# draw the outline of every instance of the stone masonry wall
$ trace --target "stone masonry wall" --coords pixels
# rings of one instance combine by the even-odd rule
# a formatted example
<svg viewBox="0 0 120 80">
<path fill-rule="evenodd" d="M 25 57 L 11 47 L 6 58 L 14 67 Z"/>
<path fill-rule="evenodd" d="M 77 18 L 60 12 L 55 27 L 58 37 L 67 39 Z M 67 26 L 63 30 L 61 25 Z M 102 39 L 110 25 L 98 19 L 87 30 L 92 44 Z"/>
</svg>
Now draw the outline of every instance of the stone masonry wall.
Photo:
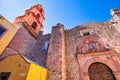
<svg viewBox="0 0 120 80">
<path fill-rule="evenodd" d="M 79 70 L 78 61 L 76 57 L 76 43 L 77 45 L 76 40 L 79 36 L 79 29 L 78 31 L 76 30 L 67 30 L 66 33 L 66 39 L 65 37 L 66 43 L 66 72 L 67 70 L 66 74 L 67 72 L 67 76 L 66 80 L 79 80 Z"/>
<path fill-rule="evenodd" d="M 44 67 L 46 67 L 46 59 L 49 45 L 50 38 L 50 34 L 42 35 L 41 31 L 42 32 L 41 30 L 39 33 L 39 35 L 37 41 L 33 48 L 33 50 L 32 48 L 28 54 L 26 54 L 26 58 L 27 57 L 31 60 L 40 65 Z M 45 44 L 45 43 L 47 43 L 46 47 Z M 46 49 L 44 48 L 47 47 Z"/>
<path fill-rule="evenodd" d="M 17 52 L 22 54 L 26 54 L 29 53 L 29 52 L 33 47 L 35 45 L 36 39 L 32 36 L 31 35 L 25 27 L 21 24 L 21 27 L 18 31 L 13 39 L 8 47 Z"/>
<path fill-rule="evenodd" d="M 64 64 L 63 59 L 63 55 L 65 50 L 64 46 L 65 48 L 64 44 L 65 46 L 64 41 L 64 30 L 63 25 L 59 24 L 55 26 L 54 26 L 52 30 L 51 39 L 50 40 L 48 53 L 47 58 L 47 70 L 48 68 L 47 80 L 64 80 L 65 78 L 65 76 L 63 76 L 63 70 L 62 66 L 66 66 L 62 64 Z"/>
<path fill-rule="evenodd" d="M 96 34 L 101 37 L 105 38 L 107 44 L 111 46 L 110 47 L 118 52 L 119 52 L 120 48 L 120 41 L 119 43 L 120 39 L 120 35 L 119 37 L 120 34 L 118 30 L 116 30 L 116 28 L 114 26 L 107 22 L 103 23 L 92 23 L 81 25 L 82 26 L 83 26 L 93 29 L 95 34 Z"/>
<path fill-rule="evenodd" d="M 119 32 L 119 34 L 117 36 L 116 34 L 114 35 L 116 38 L 118 42 L 114 41 L 112 41 L 117 43 L 113 45 L 115 48 L 115 49 L 119 54 L 120 56 L 120 47 L 119 49 L 120 43 L 119 42 L 120 36 L 119 38 L 120 31 L 120 10 L 116 9 L 112 9 L 111 12 L 112 18 L 108 21 L 113 27 L 114 28 L 118 31 L 117 32 Z M 116 33 L 116 32 L 115 32 L 115 33 Z"/>
<path fill-rule="evenodd" d="M 0 58 L 1 59 L 2 59 L 8 56 L 15 54 L 20 54 L 18 53 L 23 54 L 24 54 L 24 55 L 30 52 L 31 48 L 32 49 L 36 42 L 36 39 L 32 36 L 31 35 L 25 27 L 21 24 L 19 24 L 19 30 L 18 31 L 12 40 L 3 53 L 3 54 Z"/>
<path fill-rule="evenodd" d="M 78 64 L 77 60 L 78 61 L 75 55 L 76 55 L 76 45 L 78 44 L 77 41 L 79 37 L 80 39 L 80 30 L 87 29 L 89 28 L 90 29 L 94 31 L 94 34 L 98 35 L 100 38 L 104 38 L 104 39 L 106 43 L 106 45 L 109 44 L 107 45 L 113 49 L 118 50 L 120 50 L 119 48 L 120 42 L 119 44 L 120 38 L 119 34 L 120 35 L 119 31 L 116 30 L 115 27 L 108 22 L 104 22 L 106 23 L 91 23 L 80 25 L 72 29 L 68 30 L 66 30 L 66 40 L 65 38 L 66 42 L 66 50 L 67 60 L 66 64 L 67 68 L 67 79 L 65 80 L 79 80 L 79 70 L 78 72 L 79 68 Z"/>
</svg>

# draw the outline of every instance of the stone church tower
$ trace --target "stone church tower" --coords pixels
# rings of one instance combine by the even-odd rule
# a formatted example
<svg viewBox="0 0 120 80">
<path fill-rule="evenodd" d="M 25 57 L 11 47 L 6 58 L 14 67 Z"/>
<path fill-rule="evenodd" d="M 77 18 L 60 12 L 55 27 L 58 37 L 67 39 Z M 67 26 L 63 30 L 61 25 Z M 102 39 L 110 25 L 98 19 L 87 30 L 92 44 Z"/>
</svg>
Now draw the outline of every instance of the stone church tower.
<svg viewBox="0 0 120 80">
<path fill-rule="evenodd" d="M 42 24 L 45 18 L 44 17 L 44 11 L 42 7 L 43 6 L 41 6 L 38 4 L 34 5 L 36 6 L 31 7 L 31 8 L 26 10 L 24 14 L 22 16 L 18 16 L 14 22 L 13 23 L 15 26 L 19 26 L 19 22 L 20 24 L 21 22 L 25 24 L 30 31 L 31 29 L 32 34 L 34 34 L 34 36 L 37 36 L 40 30 L 41 31 L 43 29 L 43 25 Z"/>
<path fill-rule="evenodd" d="M 40 49 L 36 51 L 36 47 L 35 47 L 39 39 L 39 35 L 41 32 L 43 28 L 43 26 L 42 24 L 45 18 L 44 17 L 44 12 L 42 6 L 38 4 L 36 4 L 29 9 L 25 11 L 25 13 L 21 16 L 17 17 L 13 23 L 12 25 L 9 21 L 8 21 L 2 16 L 0 14 L 0 80 L 29 80 L 33 79 L 38 80 L 46 80 L 47 69 L 46 68 L 43 64 L 42 66 L 42 61 L 43 59 L 45 63 L 45 58 L 40 59 L 41 58 L 40 53 L 38 53 Z M 40 58 L 38 59 L 36 61 L 37 56 Z M 34 54 L 35 53 L 37 54 Z"/>
<path fill-rule="evenodd" d="M 0 57 L 1 59 L 8 56 L 12 54 L 16 54 L 19 53 L 25 55 L 31 52 L 33 48 L 34 44 L 35 45 L 38 38 L 39 31 L 42 31 L 43 27 L 43 24 L 42 24 L 45 18 L 44 17 L 44 11 L 41 5 L 37 4 L 31 7 L 31 8 L 26 10 L 24 14 L 22 16 L 18 16 L 13 23 L 18 30 L 13 38 L 10 43 L 9 43 L 4 51 L 3 55 Z"/>
</svg>

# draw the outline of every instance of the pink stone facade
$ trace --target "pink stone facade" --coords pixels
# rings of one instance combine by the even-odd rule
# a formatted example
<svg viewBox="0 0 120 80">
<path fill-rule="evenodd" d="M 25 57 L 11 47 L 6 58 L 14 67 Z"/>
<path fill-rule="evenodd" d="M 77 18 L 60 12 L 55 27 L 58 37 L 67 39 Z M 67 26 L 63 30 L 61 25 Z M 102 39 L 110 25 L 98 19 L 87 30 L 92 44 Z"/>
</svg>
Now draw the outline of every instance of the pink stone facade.
<svg viewBox="0 0 120 80">
<path fill-rule="evenodd" d="M 116 75 L 119 74 L 120 74 L 120 69 L 119 65 L 120 67 L 120 62 L 115 52 L 110 50 L 108 51 L 96 52 L 84 54 L 77 54 L 77 57 L 79 62 L 80 70 L 79 68 L 80 72 L 79 75 L 80 73 L 80 80 L 90 80 L 90 78 L 89 74 L 88 69 L 92 63 L 98 62 L 106 64 L 113 72 L 114 76 L 115 76 L 116 80 L 119 80 L 120 79 L 120 75 Z"/>
</svg>

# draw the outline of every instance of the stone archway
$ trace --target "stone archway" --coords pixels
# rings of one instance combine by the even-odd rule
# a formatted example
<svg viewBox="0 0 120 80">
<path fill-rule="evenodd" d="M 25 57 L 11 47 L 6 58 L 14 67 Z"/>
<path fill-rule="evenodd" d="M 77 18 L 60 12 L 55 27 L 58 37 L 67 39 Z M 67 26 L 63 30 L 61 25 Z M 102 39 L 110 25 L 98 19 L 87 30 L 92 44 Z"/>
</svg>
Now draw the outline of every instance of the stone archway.
<svg viewBox="0 0 120 80">
<path fill-rule="evenodd" d="M 90 80 L 116 80 L 114 75 L 112 71 L 108 66 L 104 64 L 99 62 L 94 62 L 96 63 L 93 63 L 90 65 L 88 69 Z"/>
<path fill-rule="evenodd" d="M 107 66 L 112 72 L 114 75 L 116 80 L 119 80 L 120 78 L 120 69 L 119 65 L 120 67 L 120 62 L 118 58 L 114 52 L 115 51 L 106 51 L 102 52 L 95 52 L 91 54 L 90 53 L 86 54 L 79 54 L 77 55 L 78 59 L 80 74 L 79 72 L 80 76 L 80 80 L 91 80 L 89 76 L 89 68 L 92 64 L 96 63 L 100 63 Z M 100 79 L 95 79 L 98 80 Z"/>
</svg>

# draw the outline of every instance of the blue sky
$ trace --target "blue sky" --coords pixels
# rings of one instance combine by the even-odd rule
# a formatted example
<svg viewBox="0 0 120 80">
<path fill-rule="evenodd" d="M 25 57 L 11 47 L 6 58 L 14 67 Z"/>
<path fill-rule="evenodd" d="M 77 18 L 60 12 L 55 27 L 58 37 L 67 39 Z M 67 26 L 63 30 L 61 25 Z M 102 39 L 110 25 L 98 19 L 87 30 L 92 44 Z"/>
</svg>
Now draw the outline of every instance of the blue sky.
<svg viewBox="0 0 120 80">
<path fill-rule="evenodd" d="M 83 24 L 91 22 L 104 22 L 110 19 L 111 18 L 110 11 L 112 8 L 116 8 L 120 9 L 120 0 L 0 0 L 0 14 L 2 15 L 11 22 L 13 22 L 16 16 L 23 15 L 23 14 L 25 10 L 30 8 L 32 6 L 37 3 L 41 4 L 43 7 L 45 12 L 45 16 L 44 27 L 43 31 L 46 33 L 50 33 L 51 32 L 52 26 L 57 25 L 55 24 L 60 23 L 64 24 L 65 29 L 69 29 L 81 24 Z"/>
</svg>

